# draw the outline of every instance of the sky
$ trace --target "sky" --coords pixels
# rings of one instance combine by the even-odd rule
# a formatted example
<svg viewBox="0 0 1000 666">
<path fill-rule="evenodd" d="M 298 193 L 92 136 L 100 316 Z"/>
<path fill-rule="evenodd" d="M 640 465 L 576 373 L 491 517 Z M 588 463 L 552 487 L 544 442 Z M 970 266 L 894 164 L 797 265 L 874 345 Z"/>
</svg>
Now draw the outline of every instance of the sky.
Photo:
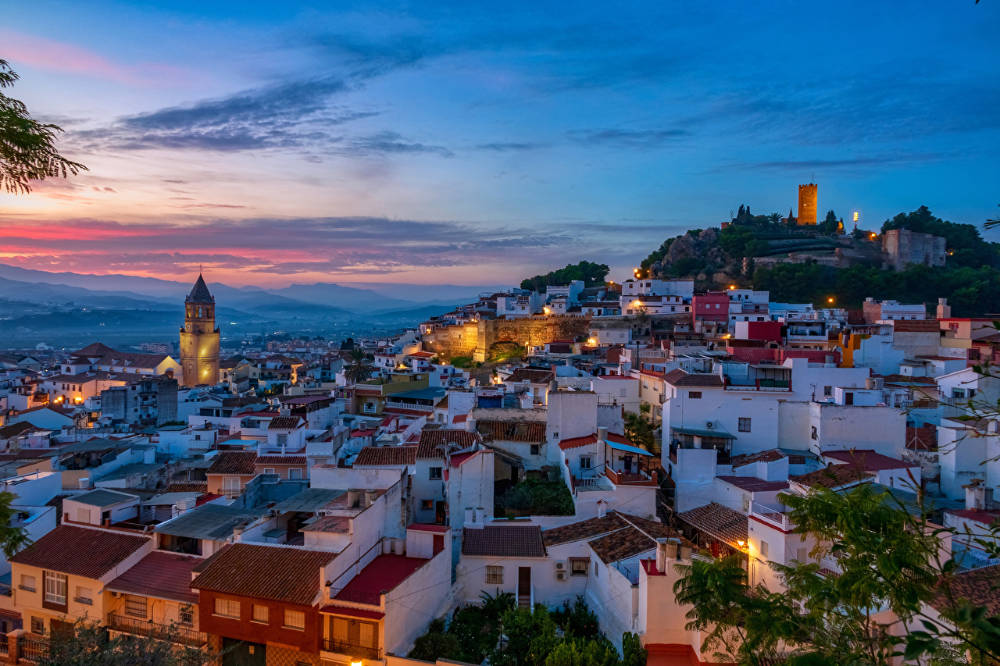
<svg viewBox="0 0 1000 666">
<path fill-rule="evenodd" d="M 212 281 L 274 287 L 319 281 L 481 285 L 512 282 L 582 260 L 605 262 L 619 280 L 665 239 L 691 229 L 720 225 L 743 203 L 759 214 L 783 213 L 796 205 L 798 183 L 818 182 L 820 215 L 831 208 L 847 220 L 857 210 L 863 227 L 876 228 L 888 217 L 926 205 L 943 219 L 979 225 L 1000 211 L 1000 4 L 994 0 L 879 2 L 570 2 L 333 2 L 174 0 L 60 2 L 6 3 L 0 30 L 0 54 L 22 78 L 7 94 L 25 102 L 35 117 L 61 126 L 60 150 L 90 169 L 76 177 L 39 182 L 30 195 L 0 194 L 0 262 L 36 269 L 192 279 L 202 265 Z"/>
</svg>

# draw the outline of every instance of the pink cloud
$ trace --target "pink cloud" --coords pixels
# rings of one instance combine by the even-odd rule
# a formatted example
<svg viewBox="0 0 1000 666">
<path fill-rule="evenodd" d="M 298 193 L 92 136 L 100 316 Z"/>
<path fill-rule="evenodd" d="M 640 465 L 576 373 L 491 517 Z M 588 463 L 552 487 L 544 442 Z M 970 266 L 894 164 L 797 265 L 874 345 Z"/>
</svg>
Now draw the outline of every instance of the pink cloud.
<svg viewBox="0 0 1000 666">
<path fill-rule="evenodd" d="M 93 52 L 73 44 L 51 40 L 31 35 L 0 29 L 0 41 L 3 45 L 3 56 L 16 71 L 19 66 L 35 68 L 53 72 L 80 75 L 114 81 L 130 85 L 168 85 L 184 79 L 185 72 L 182 68 L 159 63 L 141 63 L 129 66 L 113 62 Z"/>
</svg>

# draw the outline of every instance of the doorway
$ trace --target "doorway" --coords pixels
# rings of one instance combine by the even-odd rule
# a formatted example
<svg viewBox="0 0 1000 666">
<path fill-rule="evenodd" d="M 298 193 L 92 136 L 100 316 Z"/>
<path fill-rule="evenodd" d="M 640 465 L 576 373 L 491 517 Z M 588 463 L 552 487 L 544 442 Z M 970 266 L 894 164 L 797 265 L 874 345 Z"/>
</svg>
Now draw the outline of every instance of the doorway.
<svg viewBox="0 0 1000 666">
<path fill-rule="evenodd" d="M 530 608 L 531 604 L 531 567 L 518 567 L 518 581 L 517 598 L 518 606 L 524 608 Z"/>
</svg>

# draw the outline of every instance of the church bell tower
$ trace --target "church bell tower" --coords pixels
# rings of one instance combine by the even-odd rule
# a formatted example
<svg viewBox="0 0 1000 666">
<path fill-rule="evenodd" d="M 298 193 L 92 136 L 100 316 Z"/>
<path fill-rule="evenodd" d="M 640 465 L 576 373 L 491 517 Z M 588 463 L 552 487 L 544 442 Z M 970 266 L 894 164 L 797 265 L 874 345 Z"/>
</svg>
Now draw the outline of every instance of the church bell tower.
<svg viewBox="0 0 1000 666">
<path fill-rule="evenodd" d="M 220 332 L 215 323 L 215 301 L 200 273 L 199 278 L 185 300 L 185 324 L 180 330 L 180 360 L 183 376 L 183 384 L 190 387 L 202 384 L 211 386 L 219 383 Z"/>
</svg>

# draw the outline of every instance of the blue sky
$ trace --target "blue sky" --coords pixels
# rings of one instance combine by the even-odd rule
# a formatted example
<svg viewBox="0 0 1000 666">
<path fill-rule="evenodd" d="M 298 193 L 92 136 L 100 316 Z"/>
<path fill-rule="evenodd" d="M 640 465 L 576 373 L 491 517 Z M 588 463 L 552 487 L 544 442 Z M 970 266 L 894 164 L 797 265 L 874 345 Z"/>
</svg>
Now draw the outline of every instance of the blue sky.
<svg viewBox="0 0 1000 666">
<path fill-rule="evenodd" d="M 91 170 L 69 181 L 46 181 L 29 196 L 0 195 L 0 260 L 33 268 L 188 278 L 203 263 L 221 282 L 274 285 L 322 280 L 476 284 L 507 282 L 583 259 L 609 263 L 620 278 L 664 239 L 690 228 L 715 227 L 743 203 L 757 213 L 786 212 L 795 204 L 797 184 L 816 178 L 822 211 L 860 212 L 863 226 L 877 227 L 886 217 L 925 205 L 947 220 L 979 224 L 1000 210 L 1000 59 L 996 39 L 1000 10 L 996 2 L 830 3 L 545 3 L 45 2 L 6 6 L 0 51 L 23 78 L 12 92 L 39 116 L 64 126 L 63 149 Z"/>
</svg>

